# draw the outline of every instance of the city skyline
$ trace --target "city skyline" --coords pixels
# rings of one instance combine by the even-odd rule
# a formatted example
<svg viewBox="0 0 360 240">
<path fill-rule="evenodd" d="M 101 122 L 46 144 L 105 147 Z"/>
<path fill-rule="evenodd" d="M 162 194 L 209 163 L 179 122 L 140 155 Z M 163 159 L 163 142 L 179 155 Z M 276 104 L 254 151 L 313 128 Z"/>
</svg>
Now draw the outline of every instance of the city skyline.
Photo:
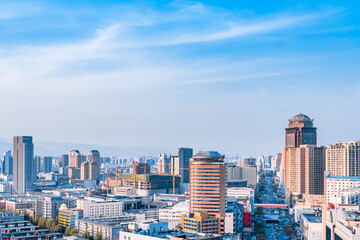
<svg viewBox="0 0 360 240">
<path fill-rule="evenodd" d="M 243 154 L 247 156 L 256 156 L 262 154 L 274 154 L 282 149 L 284 141 L 282 131 L 287 124 L 285 120 L 301 112 L 315 119 L 319 134 L 318 145 L 327 145 L 337 141 L 351 141 L 358 140 L 360 113 L 351 106 L 360 100 L 358 44 L 360 19 L 357 14 L 359 7 L 358 3 L 328 1 L 320 3 L 306 1 L 301 4 L 285 3 L 277 4 L 222 1 L 190 2 L 186 1 L 166 2 L 162 4 L 138 2 L 122 2 L 112 1 L 105 4 L 94 2 L 70 4 L 66 1 L 0 3 L 0 31 L 2 35 L 0 42 L 0 63 L 3 125 L 0 137 L 9 139 L 14 135 L 29 135 L 38 141 L 82 143 L 116 147 L 153 149 L 152 155 L 182 146 L 188 146 L 198 150 L 217 150 L 228 155 Z"/>
</svg>

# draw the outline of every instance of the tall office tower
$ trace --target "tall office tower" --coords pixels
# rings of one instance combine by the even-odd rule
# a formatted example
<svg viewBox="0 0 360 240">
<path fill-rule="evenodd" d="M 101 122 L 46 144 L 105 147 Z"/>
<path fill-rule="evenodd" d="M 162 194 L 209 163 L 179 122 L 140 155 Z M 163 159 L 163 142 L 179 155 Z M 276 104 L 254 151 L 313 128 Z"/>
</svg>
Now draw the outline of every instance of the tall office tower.
<svg viewBox="0 0 360 240">
<path fill-rule="evenodd" d="M 50 156 L 44 156 L 42 160 L 42 171 L 46 173 L 50 173 L 52 170 L 52 157 Z"/>
<path fill-rule="evenodd" d="M 329 145 L 326 151 L 326 171 L 330 171 L 331 176 L 360 176 L 360 141 L 353 141 L 348 143 L 339 142 L 335 142 L 333 145 Z"/>
<path fill-rule="evenodd" d="M 68 167 L 69 161 L 69 155 L 67 154 L 63 154 L 59 157 L 58 162 L 58 167 Z"/>
<path fill-rule="evenodd" d="M 319 196 L 313 196 L 316 195 L 324 195 L 324 182 L 325 160 L 325 154 L 326 148 L 322 146 L 318 147 L 314 145 L 301 145 L 297 148 L 288 148 L 286 152 L 286 159 L 289 159 L 285 174 L 288 176 L 285 183 L 287 188 L 291 194 L 294 201 L 303 197 L 310 199 L 322 198 Z"/>
<path fill-rule="evenodd" d="M 169 154 L 165 154 L 159 154 L 158 161 L 158 173 L 162 173 L 169 174 L 171 173 L 171 155 Z"/>
<path fill-rule="evenodd" d="M 13 173 L 13 158 L 11 154 L 11 150 L 9 150 L 4 153 L 4 155 L 2 165 L 2 172 L 3 174 L 7 174 L 12 175 Z"/>
<path fill-rule="evenodd" d="M 89 180 L 96 180 L 98 181 L 100 177 L 100 169 L 99 165 L 95 162 L 90 162 L 89 165 Z"/>
<path fill-rule="evenodd" d="M 301 113 L 289 120 L 289 124 L 287 129 L 286 127 L 285 148 L 296 147 L 298 147 L 305 144 L 316 145 L 317 143 L 317 138 L 316 129 L 313 125 L 313 119 L 311 119 L 307 116 Z"/>
<path fill-rule="evenodd" d="M 192 158 L 193 154 L 193 149 L 191 148 L 185 148 L 183 147 L 178 149 L 178 156 L 179 164 L 178 175 L 182 176 L 181 177 L 181 183 L 189 183 L 190 176 L 189 175 L 190 159 Z"/>
<path fill-rule="evenodd" d="M 40 173 L 42 170 L 42 160 L 40 156 L 36 155 L 35 155 L 34 159 L 35 167 L 34 165 L 35 171 L 36 173 Z"/>
<path fill-rule="evenodd" d="M 88 180 L 89 178 L 89 166 L 90 162 L 88 161 L 84 162 L 81 163 L 80 174 L 80 179 L 83 180 Z"/>
<path fill-rule="evenodd" d="M 96 162 L 99 168 L 100 168 L 101 164 L 100 159 L 100 155 L 99 151 L 95 150 L 91 150 L 88 155 L 88 161 L 91 162 L 91 161 Z"/>
<path fill-rule="evenodd" d="M 69 155 L 69 167 L 78 168 L 80 168 L 82 161 L 83 163 L 82 159 L 82 156 L 78 150 L 72 150 Z"/>
<path fill-rule="evenodd" d="M 14 136 L 13 139 L 13 188 L 16 193 L 24 193 L 32 191 L 32 185 L 34 181 L 34 148 L 31 136 Z"/>
<path fill-rule="evenodd" d="M 224 161 L 225 156 L 213 151 L 201 151 L 192 157 L 190 161 L 190 202 L 189 207 L 191 213 L 198 212 L 207 212 L 211 215 L 219 215 L 223 218 L 225 216 L 226 202 L 226 164 Z"/>
</svg>

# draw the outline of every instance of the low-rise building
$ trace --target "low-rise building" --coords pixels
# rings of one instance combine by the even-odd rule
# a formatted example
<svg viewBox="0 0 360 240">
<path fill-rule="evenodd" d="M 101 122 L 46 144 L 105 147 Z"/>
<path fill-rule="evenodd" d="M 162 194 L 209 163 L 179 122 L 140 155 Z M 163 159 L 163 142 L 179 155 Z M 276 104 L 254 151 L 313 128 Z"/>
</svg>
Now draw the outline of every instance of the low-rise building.
<svg viewBox="0 0 360 240">
<path fill-rule="evenodd" d="M 191 213 L 188 217 L 186 214 L 182 214 L 181 217 L 181 228 L 185 231 L 195 232 L 199 233 L 216 234 L 220 234 L 221 232 L 221 219 L 220 215 L 216 215 L 215 217 L 209 216 L 207 212 L 194 212 L 196 213 Z"/>
<path fill-rule="evenodd" d="M 326 217 L 325 215 L 326 223 L 326 240 L 360 240 L 360 213 L 359 206 L 355 205 L 340 204 L 338 205 L 330 204 L 326 210 Z"/>
<path fill-rule="evenodd" d="M 124 229 L 124 226 L 119 225 L 118 222 L 114 221 L 103 222 L 99 221 L 87 220 L 83 219 L 81 220 L 75 220 L 75 226 L 78 231 L 79 235 L 83 235 L 85 231 L 89 232 L 89 234 L 93 237 L 95 237 L 97 232 L 100 232 L 103 238 L 114 239 L 118 237 L 121 229 Z"/>
<path fill-rule="evenodd" d="M 58 219 L 60 227 L 66 228 L 68 227 L 71 229 L 75 227 L 75 220 L 78 220 L 83 218 L 83 214 L 81 209 L 70 209 L 64 204 L 60 207 L 59 212 Z"/>
<path fill-rule="evenodd" d="M 167 207 L 165 208 L 159 209 L 159 220 L 162 221 L 166 221 L 170 224 L 168 226 L 170 230 L 175 230 L 180 228 L 181 224 L 181 215 L 184 214 L 189 215 L 189 201 L 185 201 L 177 204 L 171 207 Z"/>
<path fill-rule="evenodd" d="M 46 218 L 52 218 L 54 219 L 58 216 L 61 205 L 64 204 L 69 208 L 74 208 L 75 206 L 75 200 L 73 199 L 67 199 L 59 197 L 53 196 L 52 197 L 48 197 L 37 199 L 35 202 L 35 214 L 38 216 L 42 216 Z"/>
<path fill-rule="evenodd" d="M 83 211 L 83 218 L 91 220 L 92 219 L 106 217 L 119 217 L 121 214 L 122 216 L 124 201 L 111 198 L 111 199 L 92 197 L 85 197 L 87 198 L 79 199 L 77 201 L 77 208 L 82 209 Z"/>
<path fill-rule="evenodd" d="M 9 239 L 13 240 L 22 239 L 61 239 L 63 235 L 60 233 L 52 233 L 47 229 L 41 229 L 37 226 L 32 225 L 29 221 L 15 221 L 13 222 L 8 222 L 0 223 L 0 231 L 1 239 Z"/>
<path fill-rule="evenodd" d="M 318 213 L 312 214 L 305 214 L 305 213 L 300 215 L 300 228 L 302 231 L 302 239 L 305 240 L 317 240 L 322 239 L 323 229 L 322 218 L 321 214 L 316 214 Z"/>
</svg>

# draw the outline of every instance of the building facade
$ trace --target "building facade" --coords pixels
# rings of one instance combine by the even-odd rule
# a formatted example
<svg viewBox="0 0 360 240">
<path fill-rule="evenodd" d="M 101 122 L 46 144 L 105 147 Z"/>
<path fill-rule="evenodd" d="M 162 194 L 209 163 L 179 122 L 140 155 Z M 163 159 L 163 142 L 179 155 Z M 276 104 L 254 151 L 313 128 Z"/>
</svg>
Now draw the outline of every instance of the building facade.
<svg viewBox="0 0 360 240">
<path fill-rule="evenodd" d="M 225 156 L 213 151 L 208 152 L 199 152 L 198 154 L 194 155 L 190 162 L 190 213 L 199 212 L 206 212 L 210 215 L 216 216 L 217 215 L 224 217 L 226 208 L 226 165 L 224 161 Z"/>
<path fill-rule="evenodd" d="M 348 143 L 339 142 L 335 142 L 334 144 L 328 146 L 326 152 L 326 171 L 330 171 L 331 176 L 360 176 L 360 141 L 353 141 Z"/>
<path fill-rule="evenodd" d="M 34 181 L 34 151 L 33 140 L 31 136 L 14 136 L 13 139 L 13 188 L 16 193 L 21 193 L 32 192 L 32 185 Z"/>
</svg>

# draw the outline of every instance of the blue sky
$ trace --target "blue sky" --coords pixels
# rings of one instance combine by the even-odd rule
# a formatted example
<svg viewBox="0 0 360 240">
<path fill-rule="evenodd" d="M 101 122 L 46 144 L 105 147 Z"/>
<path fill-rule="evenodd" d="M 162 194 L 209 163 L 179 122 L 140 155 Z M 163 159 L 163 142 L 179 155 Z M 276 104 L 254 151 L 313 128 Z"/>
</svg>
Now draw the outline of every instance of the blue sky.
<svg viewBox="0 0 360 240">
<path fill-rule="evenodd" d="M 72 142 L 123 147 L 144 147 L 146 155 L 156 154 L 160 151 L 173 152 L 180 146 L 192 147 L 196 150 L 217 150 L 224 154 L 256 155 L 280 152 L 284 144 L 284 129 L 287 125 L 287 120 L 301 111 L 313 118 L 318 129 L 319 144 L 327 145 L 335 141 L 360 140 L 360 83 L 359 79 L 360 65 L 360 5 L 354 1 L 275 1 L 170 1 L 0 1 L 0 101 L 2 120 L 0 128 L 0 137 L 9 138 L 14 135 L 33 135 L 37 141 Z"/>
</svg>

